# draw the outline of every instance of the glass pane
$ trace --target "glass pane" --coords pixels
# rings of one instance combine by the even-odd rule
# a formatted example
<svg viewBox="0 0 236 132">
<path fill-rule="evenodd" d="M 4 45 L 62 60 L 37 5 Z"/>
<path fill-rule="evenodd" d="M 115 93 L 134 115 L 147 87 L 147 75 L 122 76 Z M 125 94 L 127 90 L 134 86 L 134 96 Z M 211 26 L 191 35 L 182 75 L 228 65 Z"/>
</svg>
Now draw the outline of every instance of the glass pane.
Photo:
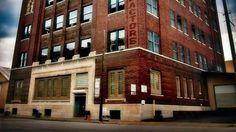
<svg viewBox="0 0 236 132">
<path fill-rule="evenodd" d="M 53 48 L 53 52 L 60 52 L 61 48 L 61 46 L 54 46 Z"/>
<path fill-rule="evenodd" d="M 84 48 L 88 48 L 89 47 L 91 43 L 91 39 L 90 38 L 88 39 L 82 40 L 81 43 L 81 47 Z"/>
<path fill-rule="evenodd" d="M 66 49 L 70 50 L 70 51 L 75 49 L 75 42 L 70 43 L 66 44 Z"/>
<path fill-rule="evenodd" d="M 46 49 L 42 49 L 41 54 L 43 56 L 47 56 L 48 54 L 48 48 L 44 48 Z"/>
</svg>

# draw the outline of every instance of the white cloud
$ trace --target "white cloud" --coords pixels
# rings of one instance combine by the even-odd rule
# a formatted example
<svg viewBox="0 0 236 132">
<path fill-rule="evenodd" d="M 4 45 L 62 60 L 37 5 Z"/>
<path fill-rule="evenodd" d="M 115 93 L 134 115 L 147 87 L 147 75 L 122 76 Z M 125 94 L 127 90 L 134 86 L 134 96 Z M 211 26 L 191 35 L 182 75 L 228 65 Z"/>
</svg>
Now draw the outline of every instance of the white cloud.
<svg viewBox="0 0 236 132">
<path fill-rule="evenodd" d="M 0 41 L 0 51 L 1 49 L 0 56 L 0 66 L 9 67 L 11 67 L 12 63 L 13 54 L 14 50 L 15 42 L 15 37 L 11 37 L 7 38 L 1 38 Z"/>
</svg>

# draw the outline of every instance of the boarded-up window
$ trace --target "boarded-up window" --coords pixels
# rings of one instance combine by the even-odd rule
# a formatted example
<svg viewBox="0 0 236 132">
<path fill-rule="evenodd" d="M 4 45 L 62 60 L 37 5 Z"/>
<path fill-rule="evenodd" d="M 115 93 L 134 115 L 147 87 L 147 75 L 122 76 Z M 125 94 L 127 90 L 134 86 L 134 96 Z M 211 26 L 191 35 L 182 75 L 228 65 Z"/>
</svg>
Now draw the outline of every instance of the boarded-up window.
<svg viewBox="0 0 236 132">
<path fill-rule="evenodd" d="M 84 89 L 88 88 L 88 73 L 79 73 L 78 75 L 77 73 L 76 82 L 76 88 L 79 89 Z"/>
<path fill-rule="evenodd" d="M 191 98 L 194 98 L 194 93 L 193 80 L 191 79 L 189 79 L 189 86 L 190 94 Z"/>
<path fill-rule="evenodd" d="M 176 76 L 176 85 L 177 97 L 181 97 L 181 89 L 180 86 L 181 88 L 180 83 L 180 77 L 178 76 Z"/>
<path fill-rule="evenodd" d="M 61 99 L 68 99 L 70 91 L 70 82 L 71 82 L 69 74 L 64 76 L 60 76 L 44 78 L 36 79 L 35 92 L 35 99 L 39 100 L 43 99 L 41 100 Z"/>
<path fill-rule="evenodd" d="M 187 86 L 187 82 L 186 78 L 183 78 L 183 83 L 182 81 L 183 85 L 182 84 L 184 92 L 184 97 L 187 98 L 188 98 L 188 92 L 187 88 L 188 90 Z"/>
<path fill-rule="evenodd" d="M 109 93 L 109 98 L 122 98 L 124 95 L 125 80 L 124 77 L 124 70 L 113 70 L 115 71 L 111 71 L 108 73 L 108 77 L 109 83 L 108 81 Z"/>
<path fill-rule="evenodd" d="M 151 94 L 154 95 L 161 95 L 162 94 L 161 85 L 161 76 L 159 71 L 157 71 L 151 70 L 150 77 L 151 90 Z"/>
<path fill-rule="evenodd" d="M 23 85 L 23 81 L 16 81 L 15 85 L 14 98 L 16 100 L 20 100 L 22 93 Z"/>
</svg>

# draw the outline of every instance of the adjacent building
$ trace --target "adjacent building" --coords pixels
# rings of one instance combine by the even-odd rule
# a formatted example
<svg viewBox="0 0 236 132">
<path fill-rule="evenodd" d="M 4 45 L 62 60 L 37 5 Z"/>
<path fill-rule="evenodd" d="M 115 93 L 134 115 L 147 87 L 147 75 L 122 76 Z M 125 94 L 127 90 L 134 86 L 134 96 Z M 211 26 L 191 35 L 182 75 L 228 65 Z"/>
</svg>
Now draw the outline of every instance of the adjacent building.
<svg viewBox="0 0 236 132">
<path fill-rule="evenodd" d="M 3 113 L 4 113 L 4 109 L 6 101 L 8 88 L 9 86 L 10 70 L 9 68 L 1 67 L 0 68 L 0 114 Z"/>
<path fill-rule="evenodd" d="M 89 110 L 92 119 L 98 119 L 100 102 L 103 102 L 103 115 L 108 116 L 112 119 L 131 120 L 140 120 L 153 118 L 159 115 L 165 118 L 172 117 L 180 111 L 201 111 L 210 110 L 208 98 L 207 82 L 202 73 L 207 72 L 224 72 L 224 61 L 215 0 L 43 0 L 39 1 L 33 0 L 23 0 L 20 22 L 17 37 L 6 108 L 14 114 L 22 116 L 32 116 L 37 108 L 43 116 L 55 118 L 70 118 L 82 116 Z"/>
</svg>

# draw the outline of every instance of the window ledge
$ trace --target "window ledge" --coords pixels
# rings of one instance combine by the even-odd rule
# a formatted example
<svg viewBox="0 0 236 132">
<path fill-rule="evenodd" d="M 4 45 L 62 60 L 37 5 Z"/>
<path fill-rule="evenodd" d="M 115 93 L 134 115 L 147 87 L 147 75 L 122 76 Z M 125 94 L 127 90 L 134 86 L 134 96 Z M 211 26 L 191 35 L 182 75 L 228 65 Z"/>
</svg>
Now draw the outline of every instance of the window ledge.
<svg viewBox="0 0 236 132">
<path fill-rule="evenodd" d="M 81 26 L 92 23 L 92 20 L 87 21 L 89 22 L 84 22 L 80 24 Z"/>
<path fill-rule="evenodd" d="M 189 36 L 189 34 L 185 33 L 184 34 L 184 35 Z"/>
<path fill-rule="evenodd" d="M 119 11 L 118 11 L 108 14 L 109 17 L 115 14 L 119 14 L 120 13 L 125 12 L 125 10 L 121 10 Z"/>
<path fill-rule="evenodd" d="M 176 97 L 179 99 L 183 99 L 183 97 Z"/>
<path fill-rule="evenodd" d="M 45 10 L 49 9 L 53 7 L 53 5 L 52 5 L 45 7 Z"/>
<path fill-rule="evenodd" d="M 25 38 L 21 40 L 21 42 L 24 41 L 28 41 L 29 39 L 30 38 Z"/>
<path fill-rule="evenodd" d="M 171 25 L 172 28 L 176 29 L 177 28 Z"/>
<path fill-rule="evenodd" d="M 62 32 L 63 29 L 61 29 L 53 31 L 53 35 L 55 33 Z"/>
<path fill-rule="evenodd" d="M 105 99 L 105 102 L 114 101 L 121 101 L 126 102 L 126 100 L 127 99 L 123 98 L 118 99 L 120 98 L 114 99 L 116 98 L 112 99 Z"/>
<path fill-rule="evenodd" d="M 58 5 L 66 1 L 64 0 L 61 1 L 56 3 Z"/>
<path fill-rule="evenodd" d="M 154 18 L 159 19 L 159 17 L 155 15 L 148 11 L 147 10 L 147 14 L 148 14 L 154 17 Z"/>
<path fill-rule="evenodd" d="M 151 96 L 162 97 L 164 97 L 164 95 L 160 94 L 151 94 Z"/>
</svg>

